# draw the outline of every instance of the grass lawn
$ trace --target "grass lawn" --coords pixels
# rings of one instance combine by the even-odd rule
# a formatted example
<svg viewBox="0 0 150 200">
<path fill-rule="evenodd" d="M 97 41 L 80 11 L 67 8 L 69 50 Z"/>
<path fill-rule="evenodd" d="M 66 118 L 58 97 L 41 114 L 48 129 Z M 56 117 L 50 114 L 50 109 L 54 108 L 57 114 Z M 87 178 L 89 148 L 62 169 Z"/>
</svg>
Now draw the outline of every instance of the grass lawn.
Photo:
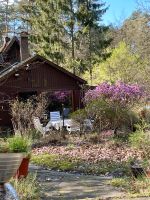
<svg viewBox="0 0 150 200">
<path fill-rule="evenodd" d="M 27 177 L 19 180 L 12 178 L 11 181 L 10 181 L 13 186 L 17 192 L 19 196 L 20 199 L 23 200 L 40 200 L 39 186 L 37 181 L 36 178 L 36 174 L 29 174 Z"/>
<path fill-rule="evenodd" d="M 149 197 L 150 195 L 150 179 L 148 178 L 140 178 L 136 179 L 132 177 L 126 177 L 124 178 L 116 178 L 110 181 L 109 180 L 109 184 L 113 185 L 113 186 L 121 188 L 126 192 L 129 197 Z"/>
<path fill-rule="evenodd" d="M 117 169 L 121 167 L 125 174 L 129 173 L 128 164 L 128 162 L 116 163 L 111 161 L 105 160 L 99 162 L 94 164 L 95 163 L 89 163 L 82 160 L 70 158 L 69 157 L 51 154 L 40 154 L 42 155 L 37 155 L 33 156 L 31 162 L 37 165 L 38 165 L 55 170 L 67 171 L 78 172 L 86 174 L 95 174 L 99 175 L 109 173 L 116 170 Z"/>
</svg>

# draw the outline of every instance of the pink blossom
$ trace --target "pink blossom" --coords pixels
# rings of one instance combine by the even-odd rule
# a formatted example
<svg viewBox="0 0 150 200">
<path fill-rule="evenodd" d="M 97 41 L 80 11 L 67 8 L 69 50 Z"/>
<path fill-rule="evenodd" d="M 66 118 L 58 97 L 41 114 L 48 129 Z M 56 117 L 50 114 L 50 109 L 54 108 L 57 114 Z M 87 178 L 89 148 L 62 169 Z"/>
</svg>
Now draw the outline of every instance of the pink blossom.
<svg viewBox="0 0 150 200">
<path fill-rule="evenodd" d="M 143 97 L 144 93 L 141 87 L 140 87 L 136 84 L 126 84 L 122 82 L 119 81 L 114 84 L 112 84 L 105 82 L 98 85 L 94 90 L 89 90 L 85 95 L 85 99 L 84 97 L 85 103 L 88 103 L 94 100 L 99 99 L 103 99 L 113 103 L 118 103 L 123 106 L 125 106 L 134 102 L 137 102 Z"/>
</svg>

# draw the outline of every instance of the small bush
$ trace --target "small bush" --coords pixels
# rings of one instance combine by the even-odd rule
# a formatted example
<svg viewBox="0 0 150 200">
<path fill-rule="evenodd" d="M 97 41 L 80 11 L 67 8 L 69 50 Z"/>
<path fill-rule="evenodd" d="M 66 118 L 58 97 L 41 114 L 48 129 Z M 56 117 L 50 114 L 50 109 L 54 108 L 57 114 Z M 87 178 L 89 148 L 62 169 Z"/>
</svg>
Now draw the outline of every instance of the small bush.
<svg viewBox="0 0 150 200">
<path fill-rule="evenodd" d="M 140 112 L 139 114 L 141 118 L 142 119 L 146 121 L 148 123 L 150 123 L 150 110 L 149 110 L 145 108 L 143 108 Z"/>
<path fill-rule="evenodd" d="M 35 129 L 31 129 L 29 130 L 28 131 L 27 136 L 29 136 L 33 139 L 31 140 L 38 140 L 42 138 L 42 134 L 37 130 Z"/>
<path fill-rule="evenodd" d="M 21 200 L 40 200 L 39 188 L 36 178 L 36 174 L 29 174 L 26 178 L 20 179 L 19 180 L 15 179 L 12 178 L 11 181 L 12 184 L 16 190 Z"/>
<path fill-rule="evenodd" d="M 71 114 L 70 117 L 74 119 L 75 120 L 80 123 L 84 121 L 83 120 L 87 118 L 87 115 L 85 109 L 80 109 L 76 111 Z"/>
<path fill-rule="evenodd" d="M 23 137 L 19 135 L 15 135 L 14 137 L 10 138 L 7 139 L 8 144 L 10 152 L 16 152 L 14 153 L 23 152 L 27 153 L 29 152 L 31 147 L 31 143 L 32 143 L 30 138 L 26 137 Z"/>
<path fill-rule="evenodd" d="M 145 158 L 150 158 L 150 131 L 146 131 L 146 129 L 150 126 L 148 125 L 143 121 L 142 120 L 141 124 L 137 125 L 137 131 L 131 134 L 129 138 L 129 141 L 132 147 L 137 148 L 135 149 L 140 150 L 142 151 Z"/>
<path fill-rule="evenodd" d="M 13 128 L 15 133 L 19 133 L 22 135 L 26 135 L 30 133 L 29 130 L 31 130 L 33 127 L 33 118 L 35 117 L 39 117 L 40 120 L 41 118 L 44 113 L 47 106 L 48 101 L 47 100 L 46 94 L 42 94 L 38 96 L 33 96 L 25 101 L 22 101 L 19 99 L 18 98 L 11 101 L 10 102 L 10 110 L 12 118 L 12 122 Z"/>
<path fill-rule="evenodd" d="M 129 179 L 126 178 L 115 178 L 110 181 L 111 185 L 113 185 L 115 187 L 121 187 L 125 189 L 126 188 L 127 189 L 128 188 L 128 184 L 129 184 L 127 180 Z"/>
<path fill-rule="evenodd" d="M 98 100 L 93 100 L 93 101 L 86 105 L 85 109 L 87 113 L 87 115 L 90 118 L 94 119 L 94 125 L 95 129 L 98 129 L 100 133 L 103 130 L 114 129 L 114 130 L 118 128 L 121 129 L 121 128 L 126 129 L 126 131 L 133 129 L 134 123 L 136 123 L 138 122 L 138 118 L 134 112 L 130 109 L 123 108 L 119 105 L 115 105 L 111 104 L 106 101 L 102 99 L 96 99 Z"/>
</svg>

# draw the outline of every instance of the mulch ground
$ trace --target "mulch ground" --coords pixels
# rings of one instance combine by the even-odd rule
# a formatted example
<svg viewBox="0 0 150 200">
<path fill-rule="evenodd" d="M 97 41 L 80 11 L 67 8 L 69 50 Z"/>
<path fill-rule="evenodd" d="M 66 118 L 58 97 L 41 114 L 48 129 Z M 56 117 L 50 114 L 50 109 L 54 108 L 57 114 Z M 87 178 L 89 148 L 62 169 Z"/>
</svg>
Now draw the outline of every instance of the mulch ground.
<svg viewBox="0 0 150 200">
<path fill-rule="evenodd" d="M 112 141 L 111 140 L 107 140 L 107 141 L 97 144 L 91 144 L 88 142 L 80 142 L 72 144 L 58 145 L 51 145 L 51 144 L 38 148 L 34 148 L 32 152 L 34 155 L 47 154 L 63 155 L 68 157 L 71 158 L 75 158 L 90 162 L 92 163 L 96 163 L 102 160 L 107 160 L 115 162 L 121 162 L 129 160 L 129 158 L 137 158 L 141 159 L 142 153 L 143 152 L 138 151 L 138 152 L 130 147 L 128 144 L 116 144 Z"/>
</svg>

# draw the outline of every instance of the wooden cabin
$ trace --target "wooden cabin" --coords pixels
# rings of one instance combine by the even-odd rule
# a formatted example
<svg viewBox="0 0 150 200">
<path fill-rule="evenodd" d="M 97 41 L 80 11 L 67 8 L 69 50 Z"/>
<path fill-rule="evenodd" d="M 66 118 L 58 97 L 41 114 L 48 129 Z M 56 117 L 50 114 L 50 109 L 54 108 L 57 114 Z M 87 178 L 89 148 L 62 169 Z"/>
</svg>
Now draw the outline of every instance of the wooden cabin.
<svg viewBox="0 0 150 200">
<path fill-rule="evenodd" d="M 81 88 L 87 82 L 77 76 L 63 68 L 39 55 L 30 56 L 28 46 L 28 37 L 26 33 L 21 33 L 20 38 L 14 37 L 10 39 L 6 36 L 5 41 L 0 51 L 0 126 L 7 126 L 11 124 L 11 118 L 8 103 L 8 101 L 14 98 L 19 97 L 28 97 L 34 94 L 38 95 L 43 92 L 50 93 L 56 91 L 69 91 L 71 95 L 71 104 L 72 110 L 75 110 L 81 106 Z"/>
</svg>

